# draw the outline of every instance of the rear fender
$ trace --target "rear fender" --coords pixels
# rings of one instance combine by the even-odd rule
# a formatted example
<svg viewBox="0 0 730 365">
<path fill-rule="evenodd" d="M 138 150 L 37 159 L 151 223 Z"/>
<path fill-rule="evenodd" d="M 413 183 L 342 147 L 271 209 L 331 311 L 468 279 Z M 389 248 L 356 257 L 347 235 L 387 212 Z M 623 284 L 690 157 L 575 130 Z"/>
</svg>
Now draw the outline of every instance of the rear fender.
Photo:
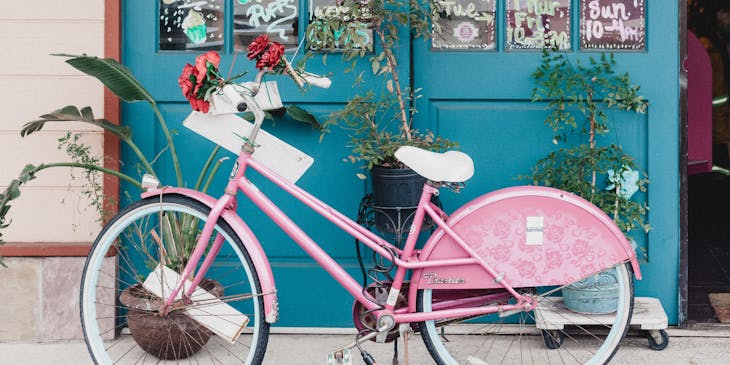
<svg viewBox="0 0 730 365">
<path fill-rule="evenodd" d="M 481 196 L 466 204 L 451 215 L 446 223 L 513 288 L 568 284 L 613 266 L 620 262 L 630 261 L 637 279 L 642 279 L 635 251 L 617 226 L 603 211 L 578 196 L 556 189 L 533 186 L 526 186 L 503 189 Z M 412 279 L 411 290 L 433 289 L 497 288 L 502 286 L 477 263 L 456 267 L 436 267 L 415 270 Z M 468 258 L 469 254 L 440 227 L 434 233 L 426 243 L 419 256 L 419 261 Z"/>
<path fill-rule="evenodd" d="M 276 288 L 270 264 L 261 245 L 252 231 L 234 211 L 226 208 L 221 214 L 221 218 L 226 221 L 241 239 L 250 257 L 257 272 L 263 295 L 266 322 L 273 323 L 278 320 L 278 301 Z M 142 194 L 143 199 L 153 196 L 178 194 L 193 199 L 207 206 L 212 209 L 215 205 L 217 200 L 209 195 L 191 189 L 167 187 L 163 189 L 157 189 L 148 191 Z"/>
</svg>

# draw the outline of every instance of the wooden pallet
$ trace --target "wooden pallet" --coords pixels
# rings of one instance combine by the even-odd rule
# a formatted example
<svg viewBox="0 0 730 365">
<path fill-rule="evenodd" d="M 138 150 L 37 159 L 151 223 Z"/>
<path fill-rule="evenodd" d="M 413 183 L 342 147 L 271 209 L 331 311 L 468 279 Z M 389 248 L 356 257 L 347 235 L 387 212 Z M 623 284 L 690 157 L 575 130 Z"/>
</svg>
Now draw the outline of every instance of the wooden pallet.
<svg viewBox="0 0 730 365">
<path fill-rule="evenodd" d="M 574 312 L 566 308 L 561 297 L 548 297 L 542 299 L 550 302 L 542 308 L 535 309 L 536 327 L 541 330 L 563 330 L 566 325 L 610 325 L 614 319 L 614 314 L 586 314 Z M 659 300 L 655 298 L 643 297 L 636 297 L 634 303 L 634 309 L 630 324 L 647 332 L 650 348 L 656 350 L 663 350 L 668 345 L 669 339 L 665 330 L 668 326 L 668 318 Z"/>
<path fill-rule="evenodd" d="M 573 312 L 565 307 L 561 297 L 548 297 L 543 299 L 552 301 L 545 310 L 540 308 L 536 309 L 537 328 L 548 330 L 559 330 L 563 329 L 565 325 L 571 325 L 575 324 L 584 325 L 609 325 L 613 322 L 614 314 L 585 314 Z M 643 297 L 635 298 L 633 314 L 631 320 L 630 325 L 635 326 L 640 326 L 640 330 L 663 330 L 667 328 L 668 324 L 668 318 L 659 300 L 655 298 Z"/>
</svg>

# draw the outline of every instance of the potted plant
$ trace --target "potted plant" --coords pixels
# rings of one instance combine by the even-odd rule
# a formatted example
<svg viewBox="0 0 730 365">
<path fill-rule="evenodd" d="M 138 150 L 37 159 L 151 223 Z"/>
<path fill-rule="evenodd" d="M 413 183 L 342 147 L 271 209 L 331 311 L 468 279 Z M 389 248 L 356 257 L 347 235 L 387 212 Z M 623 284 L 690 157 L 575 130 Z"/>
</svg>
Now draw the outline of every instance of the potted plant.
<svg viewBox="0 0 730 365">
<path fill-rule="evenodd" d="M 147 273 L 161 264 L 181 274 L 199 237 L 203 225 L 191 215 L 180 213 L 166 215 L 154 222 L 155 228 L 142 230 L 135 226 L 119 235 L 126 238 L 115 249 L 121 252 L 126 244 L 138 247 L 154 247 L 155 252 L 137 257 L 119 259 L 119 275 L 130 276 L 125 279 L 118 278 L 121 288 L 116 299 L 123 305 L 116 310 L 118 315 L 126 315 L 127 324 L 134 339 L 144 351 L 161 359 L 178 360 L 191 356 L 204 347 L 214 333 L 180 311 L 172 311 L 164 316 L 159 314 L 161 299 L 146 291 L 142 285 Z M 91 197 L 93 204 L 105 217 L 102 190 L 95 173 L 112 175 L 141 190 L 145 188 L 138 177 L 105 168 L 99 158 L 91 155 L 90 150 L 77 136 L 70 133 L 61 139 L 59 148 L 64 148 L 71 158 L 72 162 L 46 163 L 26 166 L 18 178 L 10 182 L 7 188 L 0 196 L 0 229 L 7 227 L 6 219 L 11 201 L 20 196 L 20 187 L 35 178 L 38 173 L 49 168 L 62 167 L 81 168 L 87 181 L 85 194 Z M 182 171 L 172 135 L 163 116 L 151 95 L 127 69 L 114 60 L 85 56 L 61 55 L 69 58 L 66 62 L 77 69 L 98 79 L 121 99 L 127 102 L 146 101 L 152 109 L 168 144 L 155 154 L 155 161 L 160 154 L 168 153 L 174 168 L 176 181 L 170 185 L 184 186 Z M 129 127 L 115 125 L 107 120 L 95 118 L 92 109 L 68 106 L 44 115 L 26 124 L 20 134 L 25 137 L 42 130 L 47 123 L 79 121 L 95 125 L 117 136 L 135 156 L 142 172 L 156 178 L 155 163 L 141 152 Z M 194 66 L 186 63 L 178 82 L 192 109 L 202 112 L 208 112 L 210 95 L 232 79 L 224 80 L 219 70 L 220 56 L 212 51 L 197 56 Z M 248 57 L 257 62 L 257 67 L 279 72 L 292 70 L 283 56 L 283 47 L 264 38 L 258 38 L 258 47 Z M 199 173 L 194 189 L 203 192 L 207 191 L 222 163 L 227 157 L 216 159 L 220 147 L 216 145 Z M 292 112 L 292 106 L 270 115 L 288 115 L 294 119 L 318 125 L 315 118 L 299 108 Z M 224 287 L 220 282 L 206 278 L 199 286 L 218 298 L 224 295 Z"/>
<path fill-rule="evenodd" d="M 645 99 L 638 94 L 639 86 L 632 84 L 627 73 L 620 75 L 613 71 L 616 63 L 612 55 L 601 54 L 598 59 L 591 57 L 586 64 L 577 60 L 572 60 L 564 53 L 552 53 L 545 51 L 540 65 L 532 75 L 536 85 L 532 93 L 532 102 L 548 101 L 550 113 L 544 122 L 556 133 L 552 142 L 558 146 L 553 152 L 538 161 L 529 177 L 534 183 L 553 187 L 571 192 L 589 201 L 604 211 L 627 236 L 637 228 L 647 233 L 651 227 L 644 220 L 648 209 L 647 204 L 631 199 L 637 191 L 646 191 L 648 180 L 646 174 L 640 171 L 634 159 L 617 144 L 602 144 L 600 137 L 611 132 L 608 113 L 610 109 L 641 114 L 646 112 L 647 104 Z M 567 308 L 580 312 L 599 313 L 615 311 L 615 276 L 609 270 L 565 288 L 563 294 Z"/>
<path fill-rule="evenodd" d="M 399 209 L 417 206 L 425 179 L 395 159 L 394 153 L 401 146 L 408 145 L 439 152 L 455 147 L 456 143 L 440 137 L 429 131 L 419 131 L 412 126 L 414 112 L 413 100 L 418 97 L 418 92 L 403 84 L 398 71 L 397 50 L 400 42 L 399 29 L 407 25 L 413 38 L 428 38 L 431 33 L 430 12 L 428 5 L 416 1 L 404 2 L 396 0 L 348 1 L 341 2 L 339 12 L 325 13 L 313 20 L 308 27 L 306 35 L 312 52 L 336 50 L 343 53 L 343 59 L 353 61 L 353 67 L 358 59 L 367 58 L 376 87 L 365 87 L 362 76 L 357 78 L 354 86 L 360 90 L 350 98 L 342 109 L 330 114 L 323 124 L 325 134 L 335 125 L 348 130 L 350 139 L 347 145 L 352 151 L 348 158 L 351 162 L 360 164 L 369 171 L 374 201 L 376 227 L 382 231 L 391 233 L 400 232 L 410 226 L 414 209 Z M 373 44 L 362 44 L 364 29 L 372 31 L 373 37 L 379 44 L 379 52 L 371 53 Z"/>
</svg>

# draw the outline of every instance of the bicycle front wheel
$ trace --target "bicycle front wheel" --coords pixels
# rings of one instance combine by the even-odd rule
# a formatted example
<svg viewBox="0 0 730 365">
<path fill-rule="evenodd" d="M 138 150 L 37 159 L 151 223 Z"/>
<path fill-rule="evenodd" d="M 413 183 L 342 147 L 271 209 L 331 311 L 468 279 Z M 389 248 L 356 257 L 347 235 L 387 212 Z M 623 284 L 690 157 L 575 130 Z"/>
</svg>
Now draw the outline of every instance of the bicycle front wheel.
<svg viewBox="0 0 730 365">
<path fill-rule="evenodd" d="M 421 322 L 419 326 L 422 338 L 433 359 L 439 364 L 467 364 L 472 365 L 495 364 L 603 364 L 608 363 L 617 350 L 628 329 L 633 309 L 633 282 L 629 264 L 620 264 L 615 267 L 618 290 L 616 312 L 597 315 L 572 312 L 564 308 L 561 297 L 555 295 L 556 291 L 554 287 L 517 289 L 537 295 L 537 307 L 530 311 L 511 314 L 497 314 L 476 318 Z M 417 306 L 419 311 L 430 312 L 439 297 L 449 296 L 453 297 L 454 293 L 442 293 L 430 289 L 419 291 Z"/>
<path fill-rule="evenodd" d="M 195 245 L 210 210 L 207 206 L 187 197 L 176 195 L 164 195 L 145 199 L 129 206 L 113 218 L 105 227 L 93 244 L 83 272 L 80 295 L 82 327 L 87 346 L 96 364 L 160 364 L 181 362 L 199 364 L 258 364 L 262 362 L 268 339 L 269 324 L 265 322 L 262 293 L 257 273 L 248 252 L 232 228 L 222 218 L 217 222 L 208 250 L 198 264 L 198 270 L 208 255 L 215 258 L 198 289 L 191 297 L 178 300 L 168 314 L 161 315 L 158 310 L 164 299 L 156 296 L 142 285 L 160 264 L 180 274 Z M 234 333 L 241 334 L 232 342 L 233 337 L 227 338 L 215 334 L 206 317 L 232 323 L 234 317 L 243 324 L 241 313 L 249 318 L 247 324 Z M 217 255 L 213 255 L 210 248 L 216 240 L 223 243 Z M 232 306 L 238 313 L 218 311 L 222 303 Z"/>
</svg>

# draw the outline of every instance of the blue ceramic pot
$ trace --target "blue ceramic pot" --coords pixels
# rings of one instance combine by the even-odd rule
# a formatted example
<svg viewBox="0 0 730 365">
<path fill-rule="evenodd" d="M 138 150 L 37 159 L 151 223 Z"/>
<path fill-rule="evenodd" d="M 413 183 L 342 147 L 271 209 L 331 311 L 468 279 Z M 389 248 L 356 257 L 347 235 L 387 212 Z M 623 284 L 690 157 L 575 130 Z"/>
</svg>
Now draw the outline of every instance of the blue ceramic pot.
<svg viewBox="0 0 730 365">
<path fill-rule="evenodd" d="M 572 284 L 562 289 L 564 303 L 567 308 L 575 312 L 589 314 L 599 314 L 612 313 L 616 311 L 618 303 L 618 289 L 617 270 L 611 269 Z"/>
</svg>

